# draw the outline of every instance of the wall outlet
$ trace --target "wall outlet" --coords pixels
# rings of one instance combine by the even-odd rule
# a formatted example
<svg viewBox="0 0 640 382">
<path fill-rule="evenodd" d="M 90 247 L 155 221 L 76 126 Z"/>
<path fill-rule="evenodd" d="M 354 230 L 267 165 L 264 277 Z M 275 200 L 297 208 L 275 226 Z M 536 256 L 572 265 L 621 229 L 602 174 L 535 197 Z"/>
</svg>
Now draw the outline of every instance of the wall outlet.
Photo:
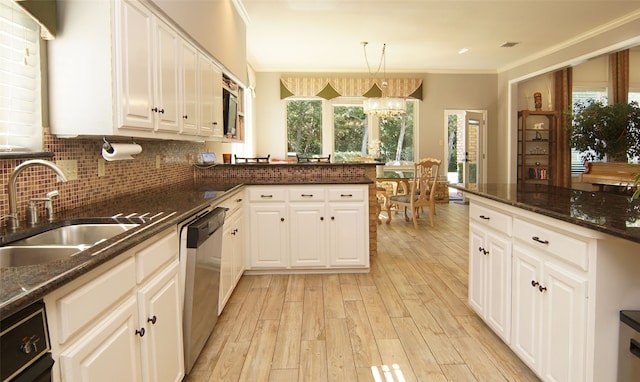
<svg viewBox="0 0 640 382">
<path fill-rule="evenodd" d="M 68 181 L 77 180 L 78 178 L 78 160 L 60 160 L 56 162 L 56 166 L 59 167 L 64 174 Z"/>
<path fill-rule="evenodd" d="M 104 177 L 106 174 L 105 165 L 106 161 L 104 159 L 100 158 L 97 161 L 98 171 L 98 177 Z"/>
<path fill-rule="evenodd" d="M 156 169 L 160 169 L 161 167 L 161 157 L 160 155 L 156 155 Z"/>
</svg>

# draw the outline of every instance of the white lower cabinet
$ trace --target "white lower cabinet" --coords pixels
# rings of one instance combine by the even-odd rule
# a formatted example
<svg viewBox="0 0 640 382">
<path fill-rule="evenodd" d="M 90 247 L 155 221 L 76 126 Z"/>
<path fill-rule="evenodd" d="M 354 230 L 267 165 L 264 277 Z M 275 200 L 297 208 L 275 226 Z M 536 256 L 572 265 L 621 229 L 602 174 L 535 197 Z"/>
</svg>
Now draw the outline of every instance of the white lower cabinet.
<svg viewBox="0 0 640 382">
<path fill-rule="evenodd" d="M 513 262 L 513 291 L 512 348 L 526 364 L 547 381 L 585 381 L 587 302 L 587 277 L 579 272 L 573 271 L 564 264 L 556 262 L 545 254 L 517 243 L 514 247 Z"/>
<path fill-rule="evenodd" d="M 138 328 L 138 311 L 135 298 L 129 297 L 93 327 L 90 332 L 80 338 L 62 352 L 59 356 L 60 380 L 65 381 L 130 381 L 140 381 L 142 376 L 141 365 L 141 360 L 139 340 L 133 334 Z"/>
<path fill-rule="evenodd" d="M 257 186 L 249 188 L 250 254 L 251 269 L 308 269 L 349 268 L 367 268 L 369 264 L 368 225 L 368 189 L 366 185 L 314 186 Z"/>
<path fill-rule="evenodd" d="M 221 263 L 221 273 L 220 277 L 218 314 L 221 314 L 244 270 L 245 242 L 246 238 L 244 220 L 244 210 L 242 206 L 243 199 L 240 192 L 230 197 L 228 202 L 221 205 L 229 208 L 225 221 L 223 231 Z"/>
<path fill-rule="evenodd" d="M 485 321 L 507 344 L 510 340 L 511 320 L 511 238 L 503 234 L 483 226 L 478 223 L 470 222 L 469 249 L 469 302 L 472 307 Z"/>
<path fill-rule="evenodd" d="M 473 195 L 469 195 L 470 202 L 469 275 L 469 302 L 482 318 L 543 381 L 615 381 L 617 373 L 619 311 L 640 306 L 640 279 L 636 276 L 640 265 L 640 245 L 579 226 Z"/>
<path fill-rule="evenodd" d="M 182 351 L 182 316 L 179 308 L 178 253 L 179 240 L 175 228 L 160 234 L 46 296 L 45 303 L 49 324 L 53 356 L 55 361 L 53 372 L 54 381 L 164 381 L 181 381 L 184 375 L 184 363 Z"/>
</svg>

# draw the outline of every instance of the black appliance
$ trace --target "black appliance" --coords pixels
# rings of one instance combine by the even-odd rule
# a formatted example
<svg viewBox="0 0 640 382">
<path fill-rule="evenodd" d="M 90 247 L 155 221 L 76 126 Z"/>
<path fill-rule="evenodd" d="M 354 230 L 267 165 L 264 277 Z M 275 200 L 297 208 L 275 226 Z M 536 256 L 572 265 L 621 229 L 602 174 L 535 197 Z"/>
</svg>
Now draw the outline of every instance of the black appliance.
<svg viewBox="0 0 640 382">
<path fill-rule="evenodd" d="M 0 321 L 0 381 L 5 382 L 38 382 L 51 381 L 51 372 L 54 362 L 50 352 L 51 348 L 48 332 L 44 303 L 37 302 L 20 311 Z"/>
<path fill-rule="evenodd" d="M 236 133 L 238 114 L 237 95 L 225 88 L 223 88 L 223 116 L 224 136 L 235 136 Z"/>
</svg>

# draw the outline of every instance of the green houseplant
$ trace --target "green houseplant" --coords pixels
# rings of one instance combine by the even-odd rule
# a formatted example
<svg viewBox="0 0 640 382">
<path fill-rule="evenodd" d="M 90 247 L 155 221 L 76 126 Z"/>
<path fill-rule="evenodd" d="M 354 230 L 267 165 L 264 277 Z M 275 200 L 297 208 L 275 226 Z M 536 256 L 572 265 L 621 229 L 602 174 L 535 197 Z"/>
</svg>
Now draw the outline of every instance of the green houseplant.
<svg viewBox="0 0 640 382">
<path fill-rule="evenodd" d="M 601 101 L 591 100 L 576 103 L 570 116 L 571 120 L 570 135 L 571 146 L 581 152 L 582 159 L 586 161 L 598 160 L 617 161 L 627 162 L 627 157 L 636 157 L 640 155 L 640 108 L 637 102 L 625 103 L 619 103 L 608 105 Z"/>
</svg>

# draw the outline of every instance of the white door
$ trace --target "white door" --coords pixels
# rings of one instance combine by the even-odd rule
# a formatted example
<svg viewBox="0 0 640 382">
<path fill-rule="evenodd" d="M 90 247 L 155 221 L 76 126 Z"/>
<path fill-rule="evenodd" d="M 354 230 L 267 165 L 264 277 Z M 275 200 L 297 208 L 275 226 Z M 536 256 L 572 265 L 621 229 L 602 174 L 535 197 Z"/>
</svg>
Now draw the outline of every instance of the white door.
<svg viewBox="0 0 640 382">
<path fill-rule="evenodd" d="M 513 247 L 512 284 L 512 314 L 511 347 L 532 370 L 540 370 L 540 344 L 542 325 L 542 307 L 539 289 L 542 275 L 541 273 L 542 263 L 534 254 L 530 254 L 528 249 L 517 245 Z"/>
<path fill-rule="evenodd" d="M 486 289 L 485 280 L 486 275 L 485 268 L 485 256 L 484 251 L 486 250 L 485 245 L 485 230 L 473 223 L 470 223 L 469 242 L 469 302 L 472 307 L 479 315 L 483 316 L 485 308 L 484 294 Z"/>
<path fill-rule="evenodd" d="M 487 253 L 485 257 L 486 263 L 486 286 L 485 317 L 487 322 L 494 330 L 507 343 L 509 344 L 511 325 L 511 242 L 508 238 L 489 232 L 486 237 Z"/>
<path fill-rule="evenodd" d="M 179 130 L 179 116 L 178 112 L 179 106 L 178 74 L 179 46 L 180 41 L 176 31 L 162 21 L 155 19 L 155 34 L 156 38 L 155 49 L 156 53 L 155 57 L 156 63 L 156 83 L 154 109 L 156 114 L 157 130 L 177 133 Z"/>
<path fill-rule="evenodd" d="M 140 307 L 140 327 L 146 328 L 146 334 L 141 338 L 143 353 L 143 381 L 150 382 L 180 382 L 184 374 L 184 364 L 182 334 L 182 318 L 181 311 L 176 308 L 180 302 L 178 271 L 178 262 L 176 261 L 154 279 L 145 285 L 138 293 L 138 299 Z"/>
<path fill-rule="evenodd" d="M 328 207 L 328 218 L 329 246 L 328 253 L 330 257 L 330 265 L 335 267 L 346 266 L 366 266 L 369 260 L 368 231 L 366 224 L 368 224 L 367 215 L 368 211 L 362 203 L 330 203 Z"/>
<path fill-rule="evenodd" d="M 181 120 L 181 133 L 185 134 L 198 135 L 198 117 L 197 113 L 198 93 L 198 82 L 199 74 L 197 70 L 198 51 L 190 44 L 183 40 L 181 46 L 181 76 L 182 106 L 180 118 Z"/>
<path fill-rule="evenodd" d="M 121 79 L 117 82 L 121 88 L 118 89 L 119 104 L 118 127 L 136 128 L 150 130 L 154 129 L 154 121 L 155 115 L 153 101 L 153 33 L 152 16 L 149 10 L 139 3 L 124 1 L 121 4 L 120 14 L 121 28 L 115 33 L 119 33 L 118 41 L 121 54 L 118 73 Z"/>
<path fill-rule="evenodd" d="M 141 338 L 136 331 L 140 329 L 138 319 L 138 309 L 135 298 L 131 296 L 103 320 L 96 323 L 90 332 L 60 354 L 60 369 L 62 381 L 108 382 L 117 381 L 138 381 L 142 380 L 140 349 L 140 342 Z"/>
<path fill-rule="evenodd" d="M 483 156 L 481 140 L 484 128 L 484 117 L 482 113 L 467 111 L 465 113 L 465 128 L 463 178 L 462 182 L 465 187 L 471 189 L 476 189 L 478 182 L 482 182 L 482 158 Z"/>
<path fill-rule="evenodd" d="M 289 206 L 290 224 L 290 248 L 291 266 L 308 267 L 317 267 L 326 265 L 326 249 L 325 251 L 326 237 L 325 230 L 326 228 L 324 203 L 312 203 L 308 204 L 296 203 Z"/>
<path fill-rule="evenodd" d="M 572 273 L 555 264 L 545 263 L 545 281 L 541 282 L 543 289 L 541 295 L 543 299 L 544 313 L 544 330 L 542 334 L 542 353 L 545 357 L 542 363 L 543 367 L 541 374 L 546 381 L 585 381 L 585 362 L 587 305 L 587 280 L 583 277 Z"/>
<path fill-rule="evenodd" d="M 251 266 L 257 268 L 271 268 L 269 267 L 286 268 L 288 265 L 288 255 L 287 229 L 288 223 L 286 213 L 286 207 L 284 204 L 266 203 L 257 203 L 250 206 L 251 242 Z"/>
</svg>

